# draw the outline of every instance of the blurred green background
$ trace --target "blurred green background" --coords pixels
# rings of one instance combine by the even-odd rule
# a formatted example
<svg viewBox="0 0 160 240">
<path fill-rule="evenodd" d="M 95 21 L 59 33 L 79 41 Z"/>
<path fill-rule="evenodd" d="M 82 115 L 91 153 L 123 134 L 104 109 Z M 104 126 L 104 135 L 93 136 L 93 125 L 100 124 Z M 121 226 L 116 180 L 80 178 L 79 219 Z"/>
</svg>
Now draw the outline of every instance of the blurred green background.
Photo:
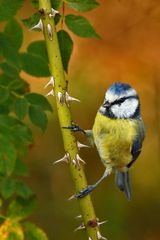
<svg viewBox="0 0 160 240">
<path fill-rule="evenodd" d="M 101 38 L 100 40 L 94 39 L 82 39 L 72 35 L 74 42 L 74 52 L 70 62 L 69 73 L 67 77 L 69 81 L 69 92 L 75 97 L 80 99 L 82 103 L 72 103 L 71 108 L 73 118 L 79 125 L 85 129 L 89 129 L 92 127 L 97 110 L 103 99 L 106 90 L 110 84 L 116 81 L 122 81 L 131 84 L 139 93 L 141 100 L 141 108 L 147 131 L 142 153 L 138 160 L 131 170 L 133 198 L 131 202 L 128 202 L 125 196 L 114 186 L 114 175 L 107 178 L 92 195 L 92 199 L 96 210 L 97 216 L 101 220 L 109 220 L 106 224 L 101 227 L 101 231 L 108 239 L 131 240 L 135 239 L 140 240 L 156 240 L 160 239 L 160 222 L 159 218 L 160 214 L 160 136 L 160 62 L 160 4 L 159 0 L 114 0 L 110 1 L 100 0 L 100 7 L 86 14 L 95 27 Z M 35 143 L 30 150 L 29 156 L 26 160 L 30 168 L 31 174 L 29 182 L 38 199 L 38 206 L 35 213 L 31 218 L 48 233 L 49 239 L 53 240 L 58 239 L 76 239 L 78 240 L 87 238 L 83 231 L 74 233 L 74 229 L 81 224 L 81 220 L 76 220 L 75 216 L 80 214 L 77 202 L 75 201 L 68 202 L 67 198 L 74 193 L 73 184 L 66 164 L 53 166 L 52 163 L 64 155 L 62 140 L 57 118 L 57 114 L 54 103 L 54 99 L 50 99 L 54 109 L 54 113 L 49 115 L 49 125 L 47 130 L 44 135 L 38 128 L 33 129 L 35 137 Z M 93 183 L 102 175 L 104 168 L 95 149 L 82 149 L 80 155 L 87 163 L 85 169 L 87 177 L 89 183 Z M 44 86 L 48 79 L 43 78 L 33 78 L 23 73 L 31 85 L 31 90 L 45 94 L 48 90 L 44 90 Z M 43 39 L 42 33 L 31 32 L 24 28 L 25 41 L 23 47 L 23 51 L 31 41 L 38 39 Z M 23 19 L 30 16 L 33 11 L 29 0 L 17 14 L 17 19 Z M 78 138 L 85 143 L 85 139 L 78 135 Z"/>
</svg>

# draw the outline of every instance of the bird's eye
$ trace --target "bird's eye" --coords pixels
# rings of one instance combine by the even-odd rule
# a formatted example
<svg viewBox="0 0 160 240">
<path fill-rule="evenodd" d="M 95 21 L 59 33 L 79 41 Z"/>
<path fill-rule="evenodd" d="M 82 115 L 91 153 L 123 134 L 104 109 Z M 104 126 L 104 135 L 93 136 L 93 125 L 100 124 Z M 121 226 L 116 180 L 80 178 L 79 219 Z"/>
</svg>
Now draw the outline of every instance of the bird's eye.
<svg viewBox="0 0 160 240">
<path fill-rule="evenodd" d="M 123 103 L 126 99 L 127 98 L 122 98 L 120 99 L 119 99 L 115 101 L 114 100 L 114 104 L 116 104 L 120 106 L 122 102 Z"/>
</svg>

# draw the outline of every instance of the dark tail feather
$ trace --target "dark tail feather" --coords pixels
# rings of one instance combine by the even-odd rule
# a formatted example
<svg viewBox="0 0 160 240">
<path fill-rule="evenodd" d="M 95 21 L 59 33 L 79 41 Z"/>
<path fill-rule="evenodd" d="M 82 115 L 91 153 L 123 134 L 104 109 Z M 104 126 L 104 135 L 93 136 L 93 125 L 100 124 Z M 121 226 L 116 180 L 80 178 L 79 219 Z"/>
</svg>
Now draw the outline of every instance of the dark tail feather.
<svg viewBox="0 0 160 240">
<path fill-rule="evenodd" d="M 117 170 L 116 172 L 116 176 L 115 181 L 118 188 L 122 191 L 124 191 L 129 201 L 130 199 L 131 201 L 131 190 L 130 181 L 129 172 L 121 172 Z"/>
</svg>

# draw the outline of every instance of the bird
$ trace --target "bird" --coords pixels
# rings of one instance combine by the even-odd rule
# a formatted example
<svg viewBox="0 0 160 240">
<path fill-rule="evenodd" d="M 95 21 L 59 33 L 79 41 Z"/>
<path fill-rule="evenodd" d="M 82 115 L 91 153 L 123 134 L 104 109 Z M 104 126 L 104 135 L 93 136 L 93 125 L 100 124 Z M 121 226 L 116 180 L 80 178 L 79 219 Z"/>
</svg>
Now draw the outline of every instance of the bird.
<svg viewBox="0 0 160 240">
<path fill-rule="evenodd" d="M 85 132 L 87 136 L 90 140 L 95 145 L 97 149 L 101 160 L 105 168 L 103 176 L 94 184 L 90 185 L 76 193 L 75 196 L 77 198 L 82 198 L 90 193 L 109 175 L 114 172 L 115 174 L 115 181 L 116 185 L 121 191 L 125 193 L 129 201 L 132 198 L 129 171 L 131 167 L 138 157 L 141 152 L 142 146 L 143 141 L 145 136 L 145 129 L 140 109 L 140 100 L 136 90 L 126 83 L 116 82 L 111 85 L 107 90 L 105 94 L 104 100 L 98 111 L 93 125 L 92 130 L 86 130 Z M 74 130 L 84 131 L 79 127 L 73 126 Z"/>
</svg>

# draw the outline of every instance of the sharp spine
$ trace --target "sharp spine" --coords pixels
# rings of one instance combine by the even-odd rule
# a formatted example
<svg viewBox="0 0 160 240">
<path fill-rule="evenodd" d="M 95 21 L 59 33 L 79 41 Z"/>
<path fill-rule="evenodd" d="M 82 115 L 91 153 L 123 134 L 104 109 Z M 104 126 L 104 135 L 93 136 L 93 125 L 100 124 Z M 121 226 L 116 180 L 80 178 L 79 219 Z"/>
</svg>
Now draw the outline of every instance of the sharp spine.
<svg viewBox="0 0 160 240">
<path fill-rule="evenodd" d="M 46 97 L 50 96 L 54 96 L 54 90 L 52 89 L 49 93 L 45 95 Z"/>
<path fill-rule="evenodd" d="M 64 101 L 63 98 L 63 94 L 60 92 L 58 92 L 58 99 L 60 104 L 63 105 Z"/>
<path fill-rule="evenodd" d="M 99 231 L 98 230 L 97 235 L 98 240 L 107 240 L 107 238 L 103 237 Z"/>
<path fill-rule="evenodd" d="M 83 164 L 86 164 L 84 160 L 78 155 L 80 154 L 76 154 L 76 159 L 79 166 L 81 161 Z"/>
<path fill-rule="evenodd" d="M 86 228 L 83 222 L 81 225 L 74 230 L 75 232 L 79 230 L 82 230 Z"/>
<path fill-rule="evenodd" d="M 43 24 L 41 18 L 38 23 L 29 29 L 31 31 L 35 31 L 38 30 L 36 31 L 40 30 L 38 31 L 43 31 Z"/>
<path fill-rule="evenodd" d="M 53 40 L 53 35 L 51 23 L 50 25 L 48 22 L 47 27 L 48 36 L 49 40 L 53 41 L 51 40 Z"/>
<path fill-rule="evenodd" d="M 89 236 L 88 240 L 92 240 L 91 236 L 90 238 Z"/>
<path fill-rule="evenodd" d="M 72 194 L 72 196 L 68 198 L 68 201 L 75 199 L 76 199 L 75 193 L 73 196 Z"/>
<path fill-rule="evenodd" d="M 90 146 L 83 144 L 78 141 L 77 142 L 77 146 L 79 150 L 82 148 L 90 148 Z"/>
<path fill-rule="evenodd" d="M 49 85 L 52 85 L 54 89 L 54 77 L 52 76 L 49 81 L 44 87 L 45 90 Z"/>
<path fill-rule="evenodd" d="M 107 221 L 108 220 L 105 220 L 101 222 L 97 221 L 98 226 L 105 224 Z"/>
<path fill-rule="evenodd" d="M 56 14 L 59 14 L 59 11 L 55 10 L 56 9 L 51 8 L 51 13 L 50 11 L 49 16 L 50 18 L 55 17 Z"/>
<path fill-rule="evenodd" d="M 75 101 L 80 102 L 80 100 L 76 98 L 72 97 L 67 93 L 69 92 L 66 92 L 66 101 L 68 106 L 70 105 L 68 104 L 72 101 Z"/>
<path fill-rule="evenodd" d="M 75 167 L 76 165 L 77 164 L 75 159 L 73 159 L 72 162 Z"/>
<path fill-rule="evenodd" d="M 82 218 L 82 215 L 79 215 L 75 217 L 75 219 L 79 219 Z"/>
<path fill-rule="evenodd" d="M 63 158 L 60 159 L 54 162 L 53 165 L 57 164 L 58 163 L 64 162 L 69 163 L 70 158 L 69 153 L 66 153 Z"/>
</svg>

